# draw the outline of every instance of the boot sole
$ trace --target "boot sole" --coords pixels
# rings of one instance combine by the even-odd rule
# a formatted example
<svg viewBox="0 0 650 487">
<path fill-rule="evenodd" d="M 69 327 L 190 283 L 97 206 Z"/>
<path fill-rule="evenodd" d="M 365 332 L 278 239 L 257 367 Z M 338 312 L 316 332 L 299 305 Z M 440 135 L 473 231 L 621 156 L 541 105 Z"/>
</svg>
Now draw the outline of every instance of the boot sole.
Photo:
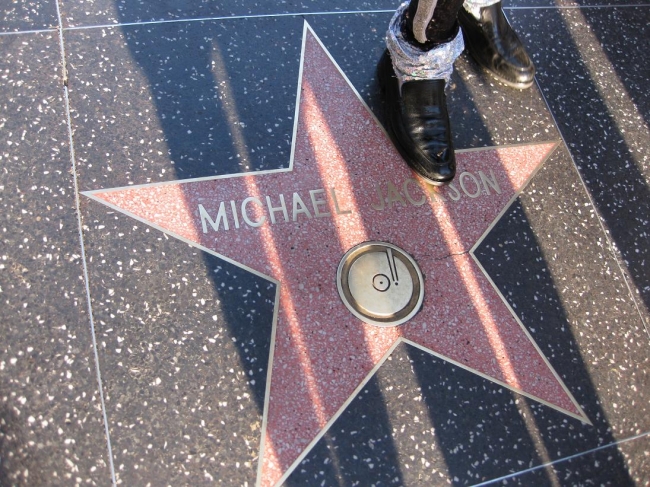
<svg viewBox="0 0 650 487">
<path fill-rule="evenodd" d="M 529 82 L 525 83 L 517 83 L 509 81 L 507 79 L 500 77 L 495 73 L 487 67 L 480 63 L 478 59 L 467 49 L 466 51 L 472 58 L 481 69 L 485 73 L 491 76 L 495 80 L 502 84 L 515 89 L 524 90 L 530 88 L 535 82 L 535 78 Z"/>
</svg>

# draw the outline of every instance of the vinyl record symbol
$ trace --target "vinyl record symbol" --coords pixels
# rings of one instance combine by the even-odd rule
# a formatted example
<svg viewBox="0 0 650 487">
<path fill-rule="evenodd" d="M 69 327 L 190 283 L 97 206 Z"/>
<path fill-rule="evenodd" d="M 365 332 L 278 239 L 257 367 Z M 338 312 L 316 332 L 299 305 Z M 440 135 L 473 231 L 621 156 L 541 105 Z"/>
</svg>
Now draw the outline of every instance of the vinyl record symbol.
<svg viewBox="0 0 650 487">
<path fill-rule="evenodd" d="M 403 250 L 389 243 L 373 241 L 360 244 L 352 248 L 343 257 L 337 270 L 337 286 L 342 301 L 353 314 L 366 323 L 382 327 L 397 326 L 409 320 L 420 310 L 423 301 L 424 290 L 422 273 L 414 259 Z"/>
</svg>

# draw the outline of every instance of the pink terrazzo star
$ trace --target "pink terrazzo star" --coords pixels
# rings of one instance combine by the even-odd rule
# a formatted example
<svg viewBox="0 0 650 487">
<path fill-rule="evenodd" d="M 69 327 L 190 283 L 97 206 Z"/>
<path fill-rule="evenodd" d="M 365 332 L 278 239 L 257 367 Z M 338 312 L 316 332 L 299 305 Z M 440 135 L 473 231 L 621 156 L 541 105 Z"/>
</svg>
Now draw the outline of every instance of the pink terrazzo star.
<svg viewBox="0 0 650 487">
<path fill-rule="evenodd" d="M 273 354 L 270 360 L 270 388 L 267 393 L 258 485 L 269 486 L 283 481 L 401 340 L 405 341 L 588 423 L 587 418 L 488 278 L 471 252 L 554 148 L 555 142 L 458 152 L 458 175 L 453 185 L 437 190 L 415 179 L 365 105 L 312 32 L 306 26 L 300 84 L 298 116 L 291 167 L 285 170 L 91 192 L 88 196 L 278 282 Z M 425 297 L 421 312 L 399 327 L 382 328 L 361 322 L 348 311 L 337 294 L 336 270 L 345 251 L 369 239 L 389 242 L 407 251 L 417 261 L 425 277 Z"/>
</svg>

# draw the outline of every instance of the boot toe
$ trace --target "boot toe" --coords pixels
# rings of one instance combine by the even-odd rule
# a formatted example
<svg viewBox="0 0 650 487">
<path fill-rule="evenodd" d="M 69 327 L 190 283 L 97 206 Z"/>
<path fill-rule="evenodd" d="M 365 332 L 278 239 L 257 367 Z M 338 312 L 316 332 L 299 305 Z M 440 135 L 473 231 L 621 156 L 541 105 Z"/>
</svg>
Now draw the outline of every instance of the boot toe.
<svg viewBox="0 0 650 487">
<path fill-rule="evenodd" d="M 379 78 L 385 95 L 384 101 L 385 123 L 386 129 L 395 146 L 411 169 L 431 184 L 438 185 L 449 183 L 455 175 L 456 165 L 445 94 L 445 80 L 416 80 L 403 83 L 401 91 L 387 52 L 380 64 Z"/>
<path fill-rule="evenodd" d="M 463 8 L 459 12 L 458 18 L 462 28 L 466 47 L 470 54 L 480 65 L 501 82 L 514 88 L 523 89 L 530 87 L 534 83 L 535 70 L 534 65 L 523 44 L 506 19 L 499 2 L 481 9 L 481 20 L 477 19 Z"/>
</svg>

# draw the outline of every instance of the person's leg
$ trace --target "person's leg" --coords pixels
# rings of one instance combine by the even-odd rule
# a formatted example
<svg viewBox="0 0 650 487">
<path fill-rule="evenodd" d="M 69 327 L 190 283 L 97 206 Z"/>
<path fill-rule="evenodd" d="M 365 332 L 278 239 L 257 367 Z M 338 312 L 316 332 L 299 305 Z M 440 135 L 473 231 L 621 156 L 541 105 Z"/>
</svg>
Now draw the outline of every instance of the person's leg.
<svg viewBox="0 0 650 487">
<path fill-rule="evenodd" d="M 423 50 L 427 50 L 449 41 L 458 33 L 457 15 L 465 0 L 412 0 L 409 4 L 405 13 L 403 34 L 409 43 L 418 43 Z"/>
<path fill-rule="evenodd" d="M 379 76 L 384 92 L 386 129 L 398 150 L 412 169 L 432 184 L 446 184 L 454 178 L 456 166 L 444 88 L 453 70 L 453 63 L 464 48 L 462 36 L 458 28 L 457 14 L 462 5 L 462 0 L 441 0 L 436 4 L 430 0 L 414 0 L 409 4 L 402 4 L 391 21 L 387 35 L 387 44 L 389 56 L 385 55 L 380 63 Z"/>
<path fill-rule="evenodd" d="M 510 86 L 521 89 L 528 88 L 533 84 L 535 72 L 534 66 L 522 43 L 508 22 L 503 13 L 501 1 L 497 0 L 466 0 L 463 8 L 459 10 L 458 17 L 462 28 L 467 49 L 472 56 L 480 65 L 491 73 L 500 81 Z"/>
</svg>

